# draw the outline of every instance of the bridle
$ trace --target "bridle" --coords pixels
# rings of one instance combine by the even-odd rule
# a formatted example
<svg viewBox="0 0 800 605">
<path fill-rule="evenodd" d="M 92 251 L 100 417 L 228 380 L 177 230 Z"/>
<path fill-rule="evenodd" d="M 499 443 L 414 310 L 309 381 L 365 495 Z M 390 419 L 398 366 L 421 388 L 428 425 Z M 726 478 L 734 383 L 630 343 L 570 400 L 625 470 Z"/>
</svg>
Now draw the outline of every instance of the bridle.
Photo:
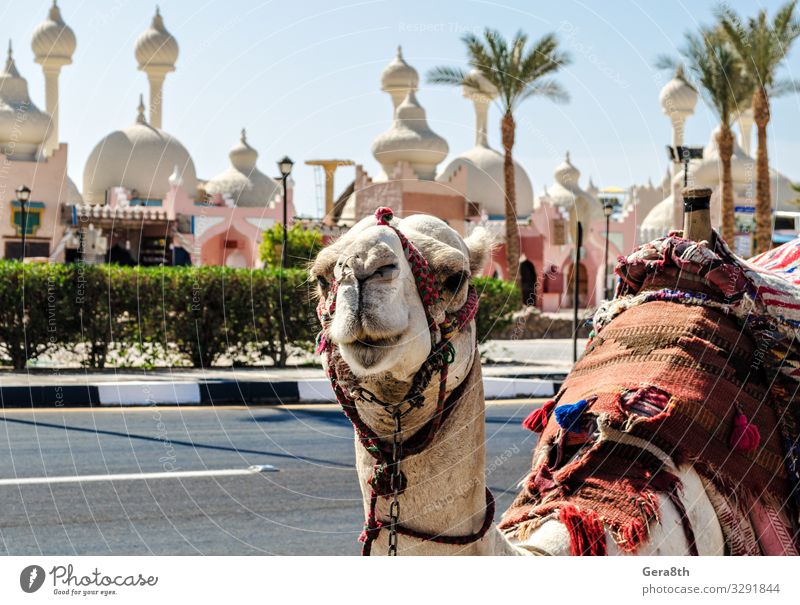
<svg viewBox="0 0 800 605">
<path fill-rule="evenodd" d="M 353 426 L 359 442 L 375 460 L 368 482 L 371 488 L 369 509 L 359 541 L 363 543 L 361 555 L 370 556 L 372 544 L 384 528 L 389 532 L 389 556 L 396 555 L 398 535 L 444 544 L 463 545 L 478 541 L 486 534 L 493 520 L 495 504 L 491 492 L 486 488 L 486 511 L 483 525 L 476 533 L 460 536 L 448 536 L 417 531 L 399 524 L 400 508 L 399 497 L 408 486 L 400 467 L 402 461 L 425 450 L 431 444 L 461 398 L 466 380 L 447 397 L 446 386 L 449 366 L 456 358 L 451 339 L 474 319 L 478 308 L 478 294 L 473 286 L 469 285 L 466 303 L 458 310 L 447 314 L 441 324 L 435 321 L 431 311 L 441 296 L 427 260 L 398 228 L 390 224 L 394 214 L 390 208 L 380 207 L 375 214 L 377 225 L 390 227 L 397 234 L 412 271 L 424 310 L 431 337 L 431 352 L 413 377 L 410 388 L 401 401 L 393 403 L 383 401 L 365 388 L 358 386 L 348 392 L 342 383 L 342 373 L 351 373 L 328 334 L 336 308 L 337 281 L 333 279 L 327 296 L 320 301 L 316 311 L 323 327 L 318 337 L 317 353 L 328 353 L 328 374 L 338 402 Z M 440 376 L 435 414 L 406 441 L 401 441 L 403 417 L 413 409 L 424 406 L 426 388 L 437 371 Z M 364 422 L 357 410 L 356 400 L 378 404 L 390 412 L 393 422 L 392 441 L 388 444 Z M 388 521 L 377 519 L 376 508 L 378 497 L 391 498 Z"/>
</svg>

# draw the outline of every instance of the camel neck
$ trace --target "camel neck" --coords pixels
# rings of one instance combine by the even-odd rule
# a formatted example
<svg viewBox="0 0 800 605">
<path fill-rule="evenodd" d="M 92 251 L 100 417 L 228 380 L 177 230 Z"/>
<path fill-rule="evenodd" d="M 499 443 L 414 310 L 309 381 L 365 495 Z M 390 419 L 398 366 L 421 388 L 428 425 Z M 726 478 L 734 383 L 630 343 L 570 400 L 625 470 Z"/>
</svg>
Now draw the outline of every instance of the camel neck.
<svg viewBox="0 0 800 605">
<path fill-rule="evenodd" d="M 407 488 L 400 496 L 400 523 L 411 529 L 431 534 L 458 536 L 471 534 L 479 530 L 484 522 L 486 507 L 485 484 L 485 415 L 480 363 L 477 355 L 460 391 L 461 395 L 450 415 L 428 448 L 418 454 L 406 458 L 400 466 L 407 479 Z M 439 554 L 479 554 L 484 545 L 483 540 L 463 546 L 446 545 L 422 541 L 411 537 L 399 536 L 398 554 L 428 555 Z M 367 484 L 375 460 L 360 443 L 356 442 L 357 468 L 366 512 L 369 508 L 370 489 Z M 372 546 L 372 554 L 384 555 L 388 548 L 388 532 L 383 530 Z M 378 519 L 388 519 L 389 498 L 379 497 L 376 507 Z"/>
</svg>

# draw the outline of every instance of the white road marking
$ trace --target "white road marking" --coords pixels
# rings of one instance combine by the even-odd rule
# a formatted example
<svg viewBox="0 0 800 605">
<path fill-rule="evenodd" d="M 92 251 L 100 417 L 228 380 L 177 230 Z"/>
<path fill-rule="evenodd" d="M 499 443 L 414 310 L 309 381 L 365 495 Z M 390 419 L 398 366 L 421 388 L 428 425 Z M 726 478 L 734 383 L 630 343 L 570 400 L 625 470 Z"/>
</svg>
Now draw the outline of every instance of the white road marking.
<svg viewBox="0 0 800 605">
<path fill-rule="evenodd" d="M 0 479 L 0 486 L 11 486 L 45 484 L 71 483 L 113 481 L 123 481 L 157 479 L 175 479 L 232 476 L 256 475 L 262 472 L 278 472 L 278 468 L 271 465 L 254 465 L 246 469 L 232 469 L 164 472 L 135 473 L 64 476 Z"/>
</svg>

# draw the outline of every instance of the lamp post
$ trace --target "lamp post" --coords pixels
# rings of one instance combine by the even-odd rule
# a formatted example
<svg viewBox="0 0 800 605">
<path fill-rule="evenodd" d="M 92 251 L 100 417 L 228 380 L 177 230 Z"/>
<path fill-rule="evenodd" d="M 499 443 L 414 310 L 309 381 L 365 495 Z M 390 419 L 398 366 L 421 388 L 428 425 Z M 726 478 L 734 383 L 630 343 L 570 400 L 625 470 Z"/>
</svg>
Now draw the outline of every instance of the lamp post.
<svg viewBox="0 0 800 605">
<path fill-rule="evenodd" d="M 581 251 L 583 236 L 583 227 L 580 221 L 576 221 L 576 231 L 575 254 L 573 266 L 573 362 L 576 362 L 578 357 L 578 348 L 577 343 L 579 323 L 578 318 L 578 311 L 580 299 L 579 296 L 580 274 L 580 265 Z"/>
<path fill-rule="evenodd" d="M 19 201 L 21 210 L 21 239 L 22 249 L 21 256 L 22 262 L 24 262 L 26 249 L 27 216 L 27 204 L 30 199 L 31 191 L 25 184 L 16 189 L 16 193 L 17 201 Z"/>
<path fill-rule="evenodd" d="M 614 210 L 614 199 L 609 197 L 605 197 L 600 199 L 603 205 L 603 210 L 606 222 L 605 244 L 604 259 L 604 300 L 608 300 L 608 271 L 609 265 L 608 261 L 609 253 L 610 225 L 610 218 Z"/>
<path fill-rule="evenodd" d="M 684 166 L 684 188 L 688 187 L 688 168 L 690 160 L 695 159 L 702 159 L 703 157 L 704 148 L 702 147 L 679 146 L 675 147 L 671 146 L 667 146 L 668 156 L 674 162 L 681 162 Z"/>
<path fill-rule="evenodd" d="M 291 172 L 293 166 L 293 162 L 288 156 L 284 156 L 278 163 L 279 170 L 282 176 L 283 196 L 282 202 L 283 222 L 281 261 L 281 265 L 282 269 L 286 269 L 288 260 L 287 253 L 287 195 L 287 180 Z"/>
</svg>

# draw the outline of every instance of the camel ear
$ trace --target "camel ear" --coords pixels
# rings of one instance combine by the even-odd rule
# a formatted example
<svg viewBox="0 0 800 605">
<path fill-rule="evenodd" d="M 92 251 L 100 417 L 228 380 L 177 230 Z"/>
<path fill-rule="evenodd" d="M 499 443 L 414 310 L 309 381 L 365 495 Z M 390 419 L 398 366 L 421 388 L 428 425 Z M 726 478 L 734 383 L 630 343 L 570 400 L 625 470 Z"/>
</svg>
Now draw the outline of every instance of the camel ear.
<svg viewBox="0 0 800 605">
<path fill-rule="evenodd" d="M 496 246 L 495 239 L 489 231 L 482 227 L 476 227 L 465 241 L 469 251 L 470 269 L 472 275 L 476 277 L 490 259 L 492 249 Z"/>
</svg>

